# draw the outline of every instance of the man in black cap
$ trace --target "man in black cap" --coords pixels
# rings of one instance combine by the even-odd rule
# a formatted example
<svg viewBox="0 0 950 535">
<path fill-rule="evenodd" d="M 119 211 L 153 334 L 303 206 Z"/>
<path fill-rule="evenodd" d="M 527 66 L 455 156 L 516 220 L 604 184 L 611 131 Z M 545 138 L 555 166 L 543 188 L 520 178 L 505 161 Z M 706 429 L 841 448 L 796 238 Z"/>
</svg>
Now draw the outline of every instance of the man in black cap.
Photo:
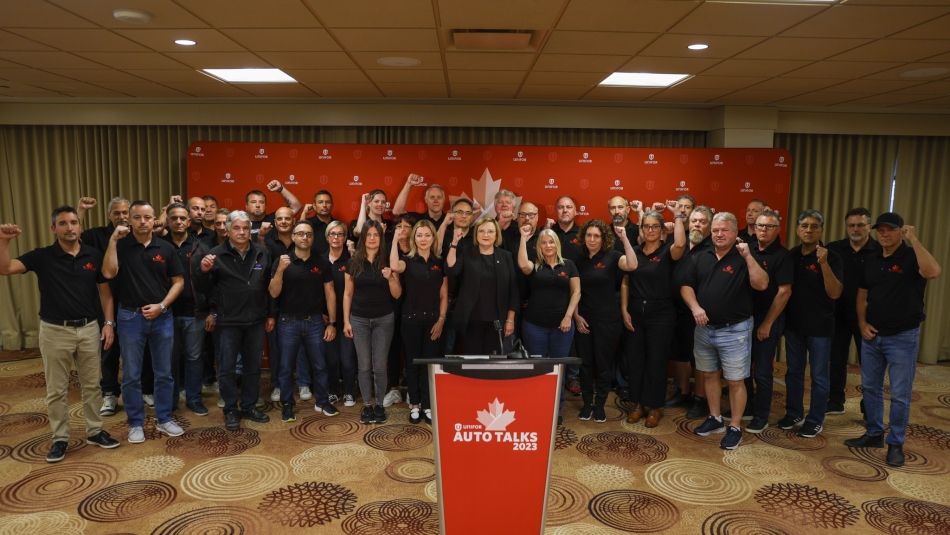
<svg viewBox="0 0 950 535">
<path fill-rule="evenodd" d="M 881 253 L 867 259 L 862 279 L 859 284 L 856 304 L 858 320 L 863 337 L 861 371 L 866 414 L 866 432 L 862 437 L 844 441 L 850 447 L 883 447 L 884 439 L 883 408 L 883 384 L 885 371 L 889 374 L 891 392 L 890 431 L 887 437 L 888 449 L 886 461 L 889 466 L 902 466 L 904 462 L 903 445 L 910 412 L 910 404 L 919 346 L 919 327 L 924 318 L 924 296 L 926 281 L 940 276 L 941 268 L 934 257 L 919 241 L 914 226 L 905 225 L 901 216 L 891 211 L 879 215 L 874 226 L 882 249 Z"/>
</svg>

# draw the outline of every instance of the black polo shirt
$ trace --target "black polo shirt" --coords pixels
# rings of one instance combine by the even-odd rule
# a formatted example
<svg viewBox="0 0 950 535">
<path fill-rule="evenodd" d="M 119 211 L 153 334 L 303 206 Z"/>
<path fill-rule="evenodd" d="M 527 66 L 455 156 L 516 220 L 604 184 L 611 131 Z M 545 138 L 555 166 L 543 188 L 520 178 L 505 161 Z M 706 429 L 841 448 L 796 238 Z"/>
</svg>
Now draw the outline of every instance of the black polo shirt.
<svg viewBox="0 0 950 535">
<path fill-rule="evenodd" d="M 438 318 L 440 301 L 440 290 L 446 275 L 446 267 L 443 259 L 430 254 L 427 260 L 418 255 L 402 258 L 407 267 L 401 276 L 403 288 L 403 301 L 401 310 L 403 319 L 415 319 L 434 320 Z"/>
<path fill-rule="evenodd" d="M 171 233 L 160 239 L 167 241 L 174 249 L 183 268 L 184 289 L 171 307 L 173 314 L 177 317 L 193 317 L 197 315 L 198 302 L 203 300 L 196 294 L 192 280 L 192 270 L 197 267 L 201 259 L 210 249 L 204 241 L 189 232 L 180 246 L 175 245 Z"/>
<path fill-rule="evenodd" d="M 327 252 L 329 248 L 328 240 L 326 236 L 326 229 L 329 224 L 316 217 L 305 220 L 313 227 L 314 236 L 312 250 L 319 254 L 323 254 Z M 331 221 L 333 220 L 331 216 Z"/>
<path fill-rule="evenodd" d="M 290 265 L 284 270 L 283 277 L 282 290 L 276 300 L 278 311 L 282 314 L 299 315 L 297 316 L 323 314 L 326 310 L 326 300 L 324 284 L 334 280 L 331 266 L 326 258 L 313 252 L 306 260 L 300 259 L 296 254 L 296 250 L 292 249 L 286 253 L 291 259 Z M 280 260 L 279 255 L 273 263 L 271 273 L 272 279 L 277 270 Z M 342 298 L 342 292 L 339 297 Z"/>
<path fill-rule="evenodd" d="M 189 226 L 188 233 L 196 238 L 210 249 L 215 245 L 215 233 L 213 229 L 209 229 L 202 226 L 196 231 L 193 227 Z"/>
<path fill-rule="evenodd" d="M 636 224 L 628 221 L 625 225 L 626 235 L 632 246 L 637 245 L 639 236 L 639 226 Z M 608 223 L 608 228 L 610 232 L 614 233 L 613 237 L 614 241 L 613 248 L 622 254 L 624 253 L 624 247 L 622 242 L 614 231 L 612 223 Z"/>
<path fill-rule="evenodd" d="M 919 265 L 913 248 L 902 242 L 890 256 L 885 257 L 882 249 L 879 253 L 867 258 L 864 264 L 865 268 L 859 287 L 868 290 L 866 321 L 878 330 L 879 335 L 887 336 L 918 327 L 925 318 L 924 307 L 924 295 L 927 281 L 919 274 Z"/>
<path fill-rule="evenodd" d="M 501 247 L 511 253 L 513 259 L 517 260 L 518 250 L 520 245 L 521 237 L 520 231 L 517 219 L 513 219 L 507 228 L 501 231 L 502 237 L 502 242 Z"/>
<path fill-rule="evenodd" d="M 650 254 L 644 254 L 641 244 L 634 247 L 638 262 L 637 270 L 629 275 L 628 299 L 628 308 L 632 307 L 634 301 L 647 301 L 672 300 L 678 287 L 674 288 L 672 276 L 675 263 L 670 255 L 671 243 L 664 243 Z"/>
<path fill-rule="evenodd" d="M 583 254 L 576 264 L 581 282 L 581 288 L 582 292 L 579 307 L 579 314 L 589 323 L 593 321 L 604 321 L 615 322 L 621 319 L 620 310 L 619 287 L 624 272 L 619 267 L 619 260 L 623 255 L 615 250 L 597 252 L 592 258 Z"/>
<path fill-rule="evenodd" d="M 674 293 L 674 301 L 676 305 L 678 317 L 682 318 L 685 321 L 694 322 L 692 314 L 688 307 L 683 300 L 680 291 L 680 287 L 684 284 L 685 276 L 688 271 L 691 257 L 705 249 L 712 247 L 711 236 L 707 236 L 697 245 L 690 247 L 688 242 L 682 258 L 675 265 L 672 276 Z"/>
<path fill-rule="evenodd" d="M 788 251 L 777 239 L 762 251 L 757 243 L 750 245 L 750 250 L 758 263 L 769 276 L 769 285 L 764 291 L 753 290 L 753 312 L 757 320 L 764 319 L 775 298 L 779 285 L 793 284 L 794 278 L 794 264 L 790 261 Z"/>
<path fill-rule="evenodd" d="M 741 322 L 752 316 L 752 290 L 749 280 L 748 268 L 745 259 L 741 256 L 736 247 L 732 247 L 721 260 L 717 256 L 714 247 L 706 248 L 690 256 L 688 265 L 685 271 L 683 285 L 692 287 L 695 291 L 698 303 L 705 311 L 708 318 L 708 324 L 712 326 Z"/>
<path fill-rule="evenodd" d="M 580 276 L 577 268 L 573 261 L 565 258 L 563 262 L 553 267 L 543 261 L 539 268 L 534 270 L 528 275 L 530 295 L 525 313 L 525 320 L 540 327 L 549 328 L 558 328 L 570 302 L 570 279 Z"/>
<path fill-rule="evenodd" d="M 405 215 L 413 218 L 417 222 L 421 220 L 426 220 L 432 222 L 436 229 L 440 227 L 444 220 L 446 216 L 445 211 L 438 219 L 432 218 L 427 211 L 424 212 L 406 212 Z"/>
<path fill-rule="evenodd" d="M 118 283 L 121 307 L 137 309 L 149 304 L 159 303 L 167 294 L 172 284 L 171 277 L 183 276 L 184 269 L 174 247 L 163 239 L 152 237 L 147 246 L 141 245 L 132 233 L 115 243 L 119 268 L 116 278 Z"/>
<path fill-rule="evenodd" d="M 802 336 L 829 337 L 834 334 L 835 324 L 835 300 L 829 297 L 825 289 L 823 272 L 817 261 L 817 255 L 815 251 L 803 256 L 801 244 L 789 251 L 789 259 L 794 269 L 794 282 L 793 291 L 786 308 L 786 328 Z M 834 251 L 829 250 L 826 261 L 839 282 L 843 276 L 843 261 Z"/>
<path fill-rule="evenodd" d="M 261 220 L 257 221 L 251 221 L 251 233 L 252 239 L 257 239 L 261 227 L 264 222 L 270 223 L 272 231 L 275 231 L 274 226 L 276 212 L 274 212 L 265 215 Z"/>
<path fill-rule="evenodd" d="M 562 257 L 576 262 L 576 261 L 582 253 L 581 246 L 581 237 L 578 236 L 579 226 L 572 223 L 571 228 L 566 231 L 561 228 L 559 224 L 555 223 L 551 228 L 558 237 L 561 247 Z"/>
<path fill-rule="evenodd" d="M 116 227 L 110 222 L 108 225 L 86 229 L 81 233 L 80 238 L 83 244 L 90 246 L 97 249 L 104 254 L 108 246 L 109 241 Z"/>
<path fill-rule="evenodd" d="M 329 250 L 321 256 L 326 260 L 331 269 L 331 274 L 336 294 L 336 325 L 342 328 L 343 308 L 343 298 L 345 287 L 345 276 L 351 256 L 347 249 L 344 246 L 341 256 L 331 263 L 329 259 Z"/>
<path fill-rule="evenodd" d="M 744 242 L 749 244 L 751 249 L 752 248 L 756 247 L 758 242 L 757 234 L 755 233 L 754 228 L 746 227 L 738 231 L 738 238 Z M 753 232 L 749 233 L 750 229 Z"/>
<path fill-rule="evenodd" d="M 272 260 L 276 259 L 280 256 L 286 254 L 294 250 L 295 246 L 292 239 L 287 246 L 280 240 L 276 233 L 276 230 L 273 230 L 265 236 L 264 243 Z"/>
<path fill-rule="evenodd" d="M 836 252 L 843 262 L 843 289 L 841 297 L 836 301 L 836 315 L 839 325 L 857 325 L 857 320 L 855 307 L 858 288 L 863 274 L 866 259 L 881 254 L 881 247 L 877 241 L 869 238 L 862 248 L 856 251 L 851 247 L 850 240 L 846 238 L 828 244 L 828 250 Z"/>
<path fill-rule="evenodd" d="M 75 256 L 65 251 L 58 241 L 49 246 L 33 250 L 17 258 L 28 270 L 37 274 L 40 297 L 40 309 L 39 314 L 42 319 L 52 323 L 83 319 L 94 320 L 102 315 L 97 284 L 107 282 L 101 275 L 103 253 L 89 245 L 81 244 L 79 252 Z"/>
<path fill-rule="evenodd" d="M 352 315 L 364 318 L 378 318 L 394 312 L 394 300 L 390 291 L 388 280 L 383 277 L 381 271 L 377 271 L 370 263 L 364 260 L 361 272 L 356 276 L 352 276 L 353 292 L 350 311 Z M 352 273 L 352 265 L 347 271 Z"/>
</svg>

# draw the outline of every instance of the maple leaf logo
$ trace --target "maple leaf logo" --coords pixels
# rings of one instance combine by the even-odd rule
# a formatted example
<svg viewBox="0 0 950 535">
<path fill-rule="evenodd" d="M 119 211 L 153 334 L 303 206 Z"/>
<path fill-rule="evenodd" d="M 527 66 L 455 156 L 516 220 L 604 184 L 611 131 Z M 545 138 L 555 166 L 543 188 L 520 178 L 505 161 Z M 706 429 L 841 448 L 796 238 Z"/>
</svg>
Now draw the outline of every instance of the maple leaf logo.
<svg viewBox="0 0 950 535">
<path fill-rule="evenodd" d="M 478 202 L 484 209 L 483 216 L 495 218 L 496 214 L 494 208 L 494 201 L 495 195 L 501 188 L 502 179 L 494 180 L 488 168 L 485 169 L 479 179 L 471 179 L 472 191 L 472 196 L 470 197 L 464 192 L 460 195 L 450 195 L 450 205 L 459 199 L 473 200 Z M 515 198 L 515 209 L 520 206 L 522 199 L 521 195 Z"/>
<path fill-rule="evenodd" d="M 482 410 L 477 410 L 477 419 L 484 427 L 488 431 L 504 431 L 515 419 L 515 412 L 504 409 L 504 403 L 499 402 L 496 397 L 495 400 L 488 404 L 488 411 Z"/>
<path fill-rule="evenodd" d="M 312 266 L 311 272 L 315 274 L 320 274 L 321 272 L 320 268 L 316 266 L 314 266 L 313 268 Z"/>
<path fill-rule="evenodd" d="M 898 274 L 903 273 L 903 271 L 899 264 L 893 264 L 888 271 L 892 273 L 896 273 Z"/>
<path fill-rule="evenodd" d="M 93 263 L 91 262 L 87 262 L 83 267 L 84 270 L 91 271 L 96 271 L 96 269 Z"/>
<path fill-rule="evenodd" d="M 165 260 L 163 256 L 159 254 L 158 254 L 153 257 L 153 261 L 157 263 L 165 263 Z"/>
<path fill-rule="evenodd" d="M 818 268 L 817 264 L 808 264 L 805 268 L 812 272 L 818 272 Z"/>
<path fill-rule="evenodd" d="M 721 270 L 726 273 L 733 274 L 734 272 L 734 270 L 732 266 L 731 265 L 727 265 Z"/>
</svg>

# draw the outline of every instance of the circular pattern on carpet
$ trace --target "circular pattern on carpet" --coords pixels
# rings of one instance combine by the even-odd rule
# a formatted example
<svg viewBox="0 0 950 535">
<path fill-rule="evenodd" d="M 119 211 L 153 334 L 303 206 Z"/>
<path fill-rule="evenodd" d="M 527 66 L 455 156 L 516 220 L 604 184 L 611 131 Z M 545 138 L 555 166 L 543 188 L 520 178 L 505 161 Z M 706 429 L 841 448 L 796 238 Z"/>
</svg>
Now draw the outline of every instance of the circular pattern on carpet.
<svg viewBox="0 0 950 535">
<path fill-rule="evenodd" d="M 547 499 L 546 525 L 555 526 L 567 524 L 584 519 L 587 515 L 587 506 L 593 495 L 589 489 L 580 483 L 572 479 L 558 476 L 551 476 Z"/>
<path fill-rule="evenodd" d="M 630 487 L 635 479 L 631 471 L 620 466 L 608 464 L 591 464 L 578 469 L 575 474 L 577 480 L 595 492 L 603 492 L 612 489 Z"/>
<path fill-rule="evenodd" d="M 48 534 L 67 535 L 82 535 L 86 532 L 87 522 L 80 517 L 59 511 L 46 511 L 34 513 L 5 516 L 0 524 L 0 535 Z"/>
<path fill-rule="evenodd" d="M 185 466 L 185 461 L 178 457 L 166 455 L 157 455 L 155 456 L 148 456 L 129 463 L 122 468 L 122 472 L 124 476 L 130 479 L 159 479 L 179 472 Z"/>
<path fill-rule="evenodd" d="M 581 439 L 577 446 L 577 450 L 596 462 L 613 464 L 630 462 L 642 465 L 654 463 L 666 459 L 669 449 L 666 444 L 650 436 L 627 432 L 610 431 L 586 435 Z"/>
<path fill-rule="evenodd" d="M 950 406 L 944 405 L 933 405 L 931 406 L 924 406 L 920 407 L 920 411 L 924 414 L 931 417 L 950 422 Z"/>
<path fill-rule="evenodd" d="M 340 483 L 354 481 L 366 481 L 371 480 L 384 470 L 389 461 L 384 453 L 359 444 L 340 444 L 327 446 L 314 446 L 294 457 L 290 461 L 294 474 L 300 477 L 310 479 L 325 479 Z"/>
<path fill-rule="evenodd" d="M 7 458 L 0 460 L 0 487 L 17 481 L 21 479 L 31 471 L 32 467 L 31 465 L 17 461 L 11 458 Z"/>
<path fill-rule="evenodd" d="M 757 490 L 754 496 L 755 501 L 767 512 L 789 519 L 796 525 L 812 526 L 823 528 L 844 528 L 855 524 L 859 517 L 859 510 L 848 502 L 844 497 L 812 486 L 793 483 L 778 483 L 765 486 Z"/>
<path fill-rule="evenodd" d="M 930 447 L 941 450 L 945 450 L 950 449 L 950 433 L 937 428 L 919 424 L 909 424 L 906 428 L 906 435 L 908 439 L 925 444 Z"/>
<path fill-rule="evenodd" d="M 645 423 L 646 419 L 644 418 L 634 424 L 628 423 L 625 418 L 621 420 L 621 425 L 623 429 L 629 432 L 635 432 L 640 434 L 657 436 L 664 435 L 675 434 L 677 426 L 673 417 L 667 413 L 660 421 L 656 427 L 650 428 L 646 427 Z"/>
<path fill-rule="evenodd" d="M 307 528 L 328 523 L 352 512 L 356 508 L 357 497 L 351 490 L 343 486 L 325 482 L 305 482 L 282 487 L 266 494 L 257 507 L 260 514 L 272 522 L 285 526 Z"/>
<path fill-rule="evenodd" d="M 7 414 L 0 416 L 0 436 L 10 436 L 38 430 L 47 427 L 49 423 L 47 414 L 36 412 L 24 412 L 20 413 Z"/>
<path fill-rule="evenodd" d="M 695 429 L 704 423 L 704 419 L 688 419 L 684 416 L 672 418 L 676 434 L 682 437 L 698 443 L 718 446 L 722 438 L 722 434 L 711 434 L 707 436 L 699 436 L 694 433 Z M 743 433 L 743 444 L 749 444 L 755 441 L 759 435 Z"/>
<path fill-rule="evenodd" d="M 950 383 L 943 381 L 936 381 L 927 380 L 923 381 L 916 381 L 913 386 L 914 392 L 939 393 L 947 392 L 950 388 Z"/>
<path fill-rule="evenodd" d="M 660 532 L 670 528 L 679 521 L 680 515 L 678 508 L 670 501 L 660 496 L 645 492 L 633 490 L 613 490 L 596 495 L 589 503 L 588 508 L 591 515 L 598 521 L 610 527 L 627 532 L 643 533 Z"/>
<path fill-rule="evenodd" d="M 424 489 L 424 494 L 430 501 L 434 502 L 438 502 L 438 486 L 436 481 L 432 481 L 427 483 Z"/>
<path fill-rule="evenodd" d="M 257 431 L 243 427 L 234 433 L 219 427 L 202 427 L 188 430 L 181 436 L 169 438 L 166 442 L 166 452 L 184 456 L 211 457 L 222 457 L 238 455 L 260 444 L 260 437 Z"/>
<path fill-rule="evenodd" d="M 46 456 L 51 445 L 52 433 L 45 433 L 45 434 L 34 437 L 17 444 L 10 453 L 10 457 L 17 461 L 34 464 L 46 464 Z M 67 448 L 66 453 L 72 453 L 86 447 L 86 441 L 85 436 L 80 437 L 76 436 L 70 436 Z"/>
<path fill-rule="evenodd" d="M 701 531 L 702 535 L 792 535 L 798 532 L 795 526 L 790 525 L 776 518 L 772 515 L 758 511 L 739 510 L 735 511 L 722 511 L 716 512 L 706 518 L 702 524 Z"/>
<path fill-rule="evenodd" d="M 849 437 L 857 437 L 862 435 L 865 431 L 865 427 L 863 421 L 855 418 L 849 414 L 841 415 L 828 415 L 824 421 L 822 435 Z"/>
<path fill-rule="evenodd" d="M 337 444 L 350 442 L 353 436 L 362 433 L 367 427 L 360 423 L 358 415 L 347 413 L 342 413 L 334 418 L 327 418 L 323 416 L 308 416 L 299 422 L 289 430 L 292 437 L 303 442 L 313 444 Z"/>
<path fill-rule="evenodd" d="M 939 475 L 947 473 L 947 466 L 941 458 L 936 456 L 929 458 L 918 451 L 909 449 L 905 445 L 903 452 L 905 456 L 905 464 L 900 467 L 892 467 L 886 465 L 885 456 L 882 449 L 876 448 L 862 448 L 848 447 L 849 451 L 857 457 L 888 470 L 893 470 L 925 475 Z"/>
<path fill-rule="evenodd" d="M 725 450 L 723 457 L 723 463 L 745 475 L 761 481 L 770 482 L 793 481 L 807 482 L 820 480 L 825 476 L 822 467 L 801 453 L 764 444 L 755 444 L 731 450 Z"/>
<path fill-rule="evenodd" d="M 409 424 L 392 424 L 375 427 L 363 435 L 363 441 L 371 447 L 385 451 L 408 451 L 423 447 L 432 442 L 432 433 L 428 428 Z"/>
<path fill-rule="evenodd" d="M 245 454 L 238 463 L 227 457 L 206 461 L 191 469 L 182 477 L 180 487 L 188 495 L 200 499 L 227 501 L 237 501 L 255 496 L 283 482 L 289 472 L 286 465 L 276 459 L 266 456 Z"/>
<path fill-rule="evenodd" d="M 11 408 L 11 412 L 40 412 L 45 414 L 47 407 L 45 397 L 38 397 L 25 400 L 18 403 Z"/>
<path fill-rule="evenodd" d="M 949 407 L 950 407 L 950 394 L 942 394 L 937 397 L 937 401 L 943 405 Z"/>
<path fill-rule="evenodd" d="M 555 437 L 555 449 L 558 450 L 565 449 L 570 447 L 577 443 L 578 439 L 576 432 L 564 425 L 557 426 Z"/>
<path fill-rule="evenodd" d="M 146 440 L 153 440 L 164 439 L 165 435 L 158 431 L 157 426 L 158 422 L 154 416 L 146 416 L 143 423 L 143 430 Z M 127 421 L 123 421 L 111 427 L 111 434 L 122 437 L 128 436 L 129 428 Z M 173 414 L 171 419 L 187 432 L 191 425 L 190 421 L 177 414 Z"/>
<path fill-rule="evenodd" d="M 605 526 L 577 522 L 562 526 L 558 526 L 544 529 L 544 535 L 617 535 L 618 531 Z"/>
<path fill-rule="evenodd" d="M 3 415 L 10 411 L 10 405 L 4 402 L 0 402 L 0 415 Z"/>
<path fill-rule="evenodd" d="M 342 531 L 349 535 L 384 535 L 388 534 L 411 535 L 423 535 L 430 534 L 434 535 L 439 533 L 439 521 L 438 516 L 432 504 L 413 499 L 397 499 L 388 501 L 373 502 L 362 506 L 352 515 L 346 518 L 342 524 Z"/>
<path fill-rule="evenodd" d="M 827 444 L 827 439 L 820 434 L 812 438 L 808 438 L 798 437 L 795 431 L 787 431 L 777 427 L 770 427 L 758 434 L 758 438 L 764 442 L 782 448 L 800 451 L 815 451 L 823 449 Z"/>
<path fill-rule="evenodd" d="M 100 490 L 84 498 L 78 505 L 78 514 L 88 520 L 98 522 L 122 522 L 150 515 L 170 505 L 177 496 L 177 490 L 172 486 L 161 481 L 139 480 L 113 485 Z"/>
<path fill-rule="evenodd" d="M 863 503 L 862 508 L 865 514 L 865 521 L 871 526 L 881 532 L 896 535 L 944 535 L 950 532 L 950 507 L 944 505 L 922 501 L 893 497 L 886 497 Z"/>
<path fill-rule="evenodd" d="M 0 460 L 2 460 L 10 456 L 11 453 L 13 448 L 10 446 L 4 445 L 0 445 Z"/>
<path fill-rule="evenodd" d="M 184 535 L 197 534 L 234 535 L 245 534 L 266 533 L 267 529 L 261 522 L 259 512 L 243 507 L 221 506 L 212 506 L 193 510 L 174 515 L 153 530 L 151 535 Z"/>
<path fill-rule="evenodd" d="M 663 495 L 676 500 L 695 505 L 726 505 L 740 502 L 748 499 L 752 492 L 750 484 L 744 477 L 729 470 L 723 470 L 721 465 L 699 460 L 673 459 L 652 465 L 645 471 L 645 478 L 652 488 Z"/>
<path fill-rule="evenodd" d="M 426 483 L 435 479 L 435 464 L 432 458 L 416 457 L 411 457 L 395 460 L 388 464 L 385 469 L 386 475 L 392 479 L 404 483 Z"/>
<path fill-rule="evenodd" d="M 29 374 L 17 380 L 17 385 L 29 388 L 46 388 L 45 372 L 38 372 L 36 373 Z M 76 370 L 71 370 L 68 384 L 70 388 L 79 387 L 78 374 Z"/>
<path fill-rule="evenodd" d="M 13 376 L 17 376 L 18 377 L 34 371 L 35 370 L 42 370 L 42 362 L 40 359 L 28 358 L 23 360 L 7 362 L 0 364 L 0 373 L 6 377 Z"/>
<path fill-rule="evenodd" d="M 945 477 L 927 477 L 899 472 L 893 472 L 887 478 L 887 483 L 893 488 L 906 495 L 919 500 L 945 504 L 950 504 L 950 480 Z"/>
<path fill-rule="evenodd" d="M 49 509 L 52 502 L 60 506 L 68 506 L 80 502 L 84 496 L 101 488 L 112 484 L 117 479 L 118 473 L 111 465 L 89 462 L 74 462 L 65 467 L 54 466 L 35 470 L 18 481 L 0 489 L 0 510 L 12 512 L 37 512 Z"/>
<path fill-rule="evenodd" d="M 822 465 L 824 468 L 838 476 L 858 481 L 867 482 L 884 481 L 888 476 L 888 472 L 882 467 L 858 458 L 842 456 L 833 456 L 822 459 Z"/>
</svg>

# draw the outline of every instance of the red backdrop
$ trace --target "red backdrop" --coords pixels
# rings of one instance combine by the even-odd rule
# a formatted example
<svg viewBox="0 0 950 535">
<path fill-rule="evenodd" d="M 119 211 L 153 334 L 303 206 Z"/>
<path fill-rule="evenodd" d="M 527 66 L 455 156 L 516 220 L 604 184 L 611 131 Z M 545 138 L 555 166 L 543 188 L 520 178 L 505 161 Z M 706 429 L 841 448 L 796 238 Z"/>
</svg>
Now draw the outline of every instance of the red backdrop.
<svg viewBox="0 0 950 535">
<path fill-rule="evenodd" d="M 647 205 L 687 193 L 718 211 L 732 211 L 744 227 L 744 209 L 749 200 L 759 197 L 784 213 L 788 205 L 791 157 L 784 149 L 709 149 L 607 148 L 489 145 L 401 145 L 248 143 L 196 142 L 188 149 L 188 196 L 214 194 L 222 208 L 243 208 L 246 191 L 265 188 L 267 182 L 277 179 L 296 195 L 303 205 L 311 201 L 316 190 L 329 189 L 335 198 L 334 216 L 347 220 L 355 219 L 361 194 L 375 188 L 384 189 L 393 203 L 409 171 L 424 175 L 426 184 L 439 183 L 454 198 L 461 195 L 475 198 L 487 207 L 498 188 L 508 189 L 540 206 L 542 217 L 553 217 L 557 197 L 570 194 L 577 202 L 580 222 L 592 217 L 607 218 L 607 199 L 616 195 L 643 201 Z M 422 188 L 415 188 L 406 207 L 413 211 L 423 211 Z M 284 203 L 277 193 L 267 192 L 269 213 Z"/>
</svg>

